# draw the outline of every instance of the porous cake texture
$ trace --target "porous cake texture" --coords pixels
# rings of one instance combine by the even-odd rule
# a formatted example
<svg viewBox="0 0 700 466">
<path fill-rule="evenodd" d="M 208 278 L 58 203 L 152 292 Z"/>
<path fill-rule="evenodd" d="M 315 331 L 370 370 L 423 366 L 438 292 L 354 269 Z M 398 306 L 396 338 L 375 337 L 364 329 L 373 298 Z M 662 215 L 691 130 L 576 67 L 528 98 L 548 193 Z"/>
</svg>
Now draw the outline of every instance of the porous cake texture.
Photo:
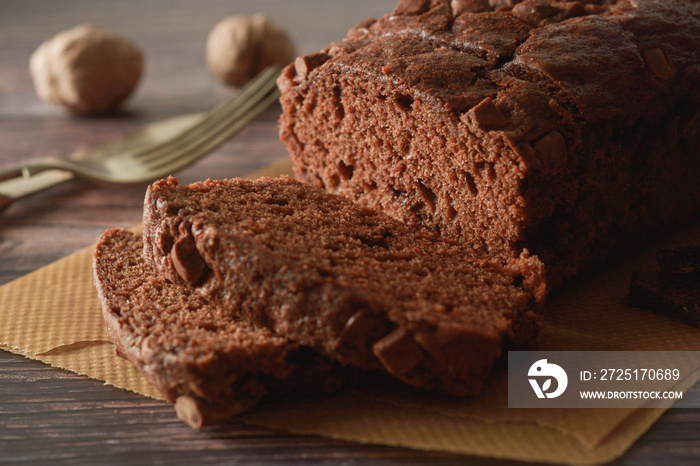
<svg viewBox="0 0 700 466">
<path fill-rule="evenodd" d="M 141 237 L 125 230 L 111 228 L 102 235 L 94 253 L 94 276 L 108 332 L 120 355 L 131 361 L 144 375 L 175 407 L 179 417 L 195 428 L 224 421 L 254 406 L 268 393 L 323 392 L 339 389 L 346 374 L 338 365 L 262 326 L 252 324 L 208 303 L 189 290 L 176 286 L 154 272 L 143 260 Z"/>
<path fill-rule="evenodd" d="M 686 223 L 700 211 L 700 2 L 677 0 L 544 1 L 402 0 L 390 15 L 360 23 L 341 40 L 288 66 L 278 81 L 282 94 L 281 138 L 290 150 L 297 178 L 387 213 L 409 225 L 423 225 L 443 235 L 456 238 L 488 257 L 514 258 L 525 248 L 545 262 L 550 286 L 559 286 L 564 280 L 664 230 Z"/>
<path fill-rule="evenodd" d="M 159 274 L 182 286 L 191 287 L 224 313 L 241 318 L 315 350 L 346 365 L 368 369 L 380 369 L 409 384 L 464 395 L 477 393 L 504 348 L 531 348 L 537 343 L 539 315 L 546 293 L 541 262 L 524 251 L 506 264 L 477 257 L 469 248 L 358 205 L 348 199 L 286 177 L 276 179 L 209 181 L 182 186 L 173 178 L 157 182 L 148 189 L 144 209 L 144 257 Z"/>
</svg>

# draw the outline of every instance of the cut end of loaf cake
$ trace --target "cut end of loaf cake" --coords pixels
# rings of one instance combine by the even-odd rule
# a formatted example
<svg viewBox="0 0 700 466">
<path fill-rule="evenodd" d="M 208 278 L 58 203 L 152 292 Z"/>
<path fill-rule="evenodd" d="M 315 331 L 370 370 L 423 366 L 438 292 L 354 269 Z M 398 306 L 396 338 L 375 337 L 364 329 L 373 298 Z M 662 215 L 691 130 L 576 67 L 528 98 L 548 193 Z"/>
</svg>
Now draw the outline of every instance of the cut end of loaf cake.
<svg viewBox="0 0 700 466">
<path fill-rule="evenodd" d="M 539 314 L 545 294 L 542 263 L 526 254 L 507 263 L 479 260 L 471 249 L 439 238 L 432 233 L 403 224 L 387 216 L 288 177 L 275 179 L 208 181 L 181 187 L 174 178 L 155 183 L 148 191 L 145 202 L 144 225 L 144 254 L 160 273 L 179 284 L 193 288 L 210 301 L 231 312 L 241 312 L 245 318 L 348 365 L 383 370 L 412 385 L 433 388 L 459 394 L 476 394 L 504 347 L 531 347 L 536 343 L 539 327 Z"/>
<path fill-rule="evenodd" d="M 253 325 L 208 303 L 200 297 L 169 282 L 154 272 L 142 259 L 142 242 L 140 236 L 120 229 L 111 229 L 102 235 L 94 253 L 94 276 L 108 332 L 120 355 L 134 363 L 149 381 L 174 405 L 180 418 L 195 428 L 224 421 L 255 406 L 268 392 L 294 391 L 296 386 L 303 391 L 323 391 L 341 378 L 333 372 L 333 364 L 306 349 L 302 353 L 297 344 L 261 326 Z"/>
<path fill-rule="evenodd" d="M 568 2 L 529 0 L 522 2 L 402 0 L 392 13 L 376 21 L 365 21 L 349 31 L 346 38 L 287 66 L 279 80 L 284 112 L 280 121 L 281 137 L 290 151 L 298 179 L 344 195 L 364 205 L 384 211 L 406 223 L 426 226 L 442 235 L 453 236 L 488 256 L 515 257 L 525 248 L 538 255 L 547 266 L 550 285 L 559 286 L 563 280 L 626 249 L 662 229 L 681 224 L 700 211 L 700 160 L 697 156 L 700 74 L 697 51 L 700 47 L 700 7 L 697 2 L 639 0 Z"/>
</svg>

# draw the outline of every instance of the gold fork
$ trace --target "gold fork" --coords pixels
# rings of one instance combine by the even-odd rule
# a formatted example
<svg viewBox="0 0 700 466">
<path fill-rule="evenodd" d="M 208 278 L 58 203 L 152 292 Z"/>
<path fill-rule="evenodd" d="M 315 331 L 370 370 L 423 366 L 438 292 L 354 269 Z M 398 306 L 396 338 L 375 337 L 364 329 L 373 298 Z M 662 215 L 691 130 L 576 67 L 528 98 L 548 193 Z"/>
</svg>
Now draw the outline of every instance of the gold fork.
<svg viewBox="0 0 700 466">
<path fill-rule="evenodd" d="M 0 210 L 15 199 L 76 176 L 93 181 L 114 184 L 137 184 L 165 177 L 193 163 L 219 146 L 238 132 L 265 109 L 280 97 L 275 83 L 280 70 L 275 66 L 267 69 L 247 85 L 236 96 L 207 113 L 182 116 L 150 124 L 138 132 L 108 143 L 76 154 L 70 159 L 45 158 L 32 160 L 0 169 L 0 180 L 21 176 L 25 178 L 35 178 L 37 182 L 22 186 L 21 180 L 10 180 L 0 184 Z M 51 174 L 39 177 L 40 172 L 50 170 Z"/>
</svg>

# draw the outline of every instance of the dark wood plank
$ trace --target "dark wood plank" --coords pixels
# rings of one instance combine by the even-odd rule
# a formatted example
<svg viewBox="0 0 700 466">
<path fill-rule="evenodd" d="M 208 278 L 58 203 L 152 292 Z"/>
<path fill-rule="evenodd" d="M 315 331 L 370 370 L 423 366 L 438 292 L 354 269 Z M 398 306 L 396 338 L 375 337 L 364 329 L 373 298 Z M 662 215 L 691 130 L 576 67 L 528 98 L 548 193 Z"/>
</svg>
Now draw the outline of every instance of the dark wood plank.
<svg viewBox="0 0 700 466">
<path fill-rule="evenodd" d="M 469 459 L 452 455 L 370 445 L 362 445 L 310 436 L 287 434 L 234 422 L 224 425 L 195 431 L 177 419 L 169 403 L 152 400 L 57 369 L 47 368 L 43 363 L 27 360 L 21 356 L 0 352 L 0 462 L 47 462 L 57 460 L 102 463 L 188 463 L 205 464 L 225 462 L 268 463 L 336 463 L 340 458 L 345 463 L 407 459 L 428 461 L 432 464 L 462 464 Z"/>
</svg>

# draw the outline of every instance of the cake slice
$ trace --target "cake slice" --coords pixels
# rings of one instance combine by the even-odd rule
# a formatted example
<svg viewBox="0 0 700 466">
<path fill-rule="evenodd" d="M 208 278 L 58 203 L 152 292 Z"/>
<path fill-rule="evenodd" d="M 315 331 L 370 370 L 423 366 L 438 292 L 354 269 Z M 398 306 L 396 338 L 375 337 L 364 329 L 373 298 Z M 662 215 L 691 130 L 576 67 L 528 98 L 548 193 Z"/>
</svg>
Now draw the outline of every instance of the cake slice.
<svg viewBox="0 0 700 466">
<path fill-rule="evenodd" d="M 690 326 L 700 328 L 700 272 L 682 272 L 648 271 L 646 272 L 636 272 L 632 275 L 629 288 L 629 298 L 628 302 L 630 306 L 648 310 L 677 319 Z"/>
<path fill-rule="evenodd" d="M 147 379 L 174 405 L 179 417 L 195 428 L 224 421 L 252 407 L 267 393 L 330 391 L 339 387 L 343 376 L 336 364 L 261 326 L 251 324 L 211 305 L 198 296 L 171 283 L 154 273 L 142 259 L 143 246 L 140 236 L 124 230 L 112 229 L 102 234 L 94 253 L 94 276 L 108 332 L 120 355 L 135 364 Z"/>
<path fill-rule="evenodd" d="M 661 270 L 665 272 L 682 272 L 686 273 L 693 272 L 700 272 L 700 246 L 686 246 L 684 247 L 663 248 L 658 251 L 657 257 Z"/>
<path fill-rule="evenodd" d="M 550 287 L 559 287 L 565 280 L 666 230 L 686 223 L 700 214 L 700 53 L 700 2 L 679 0 L 589 0 L 578 2 L 535 0 L 517 1 L 401 0 L 391 14 L 353 27 L 345 39 L 298 59 L 284 70 L 278 82 L 282 95 L 281 137 L 291 154 L 296 177 L 402 220 L 457 238 L 488 256 L 517 257 L 524 248 L 545 262 Z"/>
<path fill-rule="evenodd" d="M 639 271 L 634 272 L 630 281 L 628 301 L 630 306 L 644 309 L 678 319 L 688 325 L 700 328 L 700 247 L 696 246 L 662 247 L 657 254 L 658 264 L 661 270 Z"/>
<path fill-rule="evenodd" d="M 208 181 L 182 186 L 173 178 L 156 182 L 147 191 L 144 209 L 144 256 L 158 272 L 173 282 L 196 289 L 203 297 L 234 318 L 243 318 L 350 366 L 382 370 L 411 385 L 463 395 L 477 394 L 503 348 L 531 348 L 536 344 L 539 327 L 539 313 L 546 295 L 541 262 L 525 253 L 505 264 L 475 257 L 472 250 L 419 229 L 412 228 L 378 212 L 359 207 L 350 200 L 283 176 L 277 179 Z"/>
</svg>

